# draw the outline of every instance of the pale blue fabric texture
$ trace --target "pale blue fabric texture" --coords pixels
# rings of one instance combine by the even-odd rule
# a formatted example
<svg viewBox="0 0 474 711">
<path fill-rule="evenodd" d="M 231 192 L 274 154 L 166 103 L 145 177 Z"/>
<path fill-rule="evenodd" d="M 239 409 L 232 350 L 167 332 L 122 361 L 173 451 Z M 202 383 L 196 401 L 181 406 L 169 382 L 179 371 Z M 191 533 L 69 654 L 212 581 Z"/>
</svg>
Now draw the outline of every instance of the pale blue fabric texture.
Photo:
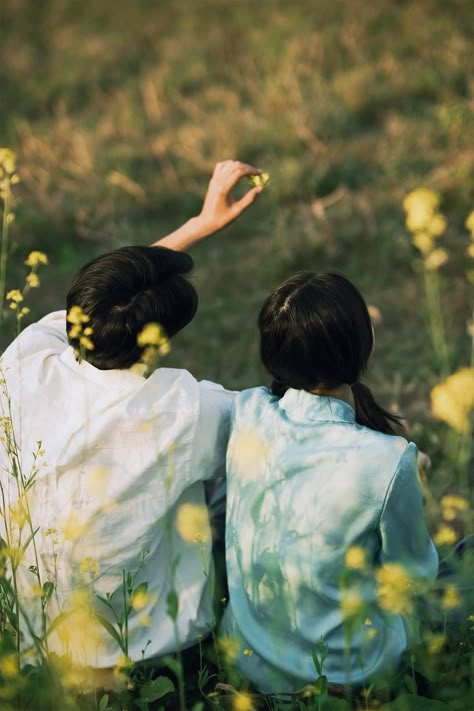
<svg viewBox="0 0 474 711">
<path fill-rule="evenodd" d="M 228 496 L 226 543 L 229 601 L 220 632 L 234 636 L 241 644 L 236 666 L 262 692 L 294 691 L 316 678 L 311 654 L 321 636 L 330 650 L 323 669 L 331 682 L 358 684 L 393 671 L 408 643 L 407 627 L 401 615 L 385 612 L 377 603 L 376 571 L 384 563 L 401 563 L 416 579 L 435 580 L 438 568 L 438 555 L 425 526 L 421 486 L 418 478 L 416 446 L 401 437 L 382 434 L 356 423 L 354 409 L 342 400 L 291 389 L 280 399 L 262 387 L 241 392 L 235 399 L 227 459 Z M 364 547 L 369 569 L 358 578 L 357 594 L 365 599 L 371 634 L 363 623 L 353 636 L 346 654 L 341 599 L 341 581 L 346 571 L 345 554 L 352 545 Z"/>
</svg>

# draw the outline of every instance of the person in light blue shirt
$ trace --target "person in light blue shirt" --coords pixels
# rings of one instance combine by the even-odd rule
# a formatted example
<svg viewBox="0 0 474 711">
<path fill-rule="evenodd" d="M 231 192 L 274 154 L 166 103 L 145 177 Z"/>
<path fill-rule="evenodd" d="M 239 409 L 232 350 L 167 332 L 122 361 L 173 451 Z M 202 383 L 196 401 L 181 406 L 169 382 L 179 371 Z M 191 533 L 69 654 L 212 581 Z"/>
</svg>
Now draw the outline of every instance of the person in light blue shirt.
<svg viewBox="0 0 474 711">
<path fill-rule="evenodd" d="M 358 685 L 390 675 L 396 668 L 409 640 L 408 613 L 412 610 L 414 590 L 437 577 L 438 555 L 426 529 L 415 445 L 395 433 L 398 419 L 381 408 L 360 380 L 373 349 L 374 335 L 366 304 L 355 287 L 342 276 L 304 272 L 287 279 L 265 302 L 259 317 L 262 362 L 273 377 L 272 388 L 261 387 L 243 391 L 234 401 L 227 465 L 227 515 L 226 548 L 229 600 L 220 631 L 240 642 L 236 664 L 241 673 L 262 692 L 293 692 L 316 679 L 312 655 L 321 637 L 328 648 L 323 670 L 330 682 Z"/>
</svg>

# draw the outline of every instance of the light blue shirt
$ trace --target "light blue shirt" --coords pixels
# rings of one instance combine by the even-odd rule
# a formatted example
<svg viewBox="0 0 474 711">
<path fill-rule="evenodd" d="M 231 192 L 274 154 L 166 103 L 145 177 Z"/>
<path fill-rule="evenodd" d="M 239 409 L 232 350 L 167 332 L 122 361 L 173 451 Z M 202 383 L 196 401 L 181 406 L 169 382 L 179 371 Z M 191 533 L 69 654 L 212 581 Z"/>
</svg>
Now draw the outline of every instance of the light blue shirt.
<svg viewBox="0 0 474 711">
<path fill-rule="evenodd" d="M 244 391 L 235 399 L 227 461 L 228 495 L 226 546 L 229 592 L 229 602 L 220 631 L 237 639 L 240 645 L 236 663 L 241 672 L 263 692 L 293 691 L 317 678 L 311 655 L 321 636 L 330 650 L 323 669 L 331 682 L 359 684 L 364 680 L 387 673 L 396 666 L 407 645 L 407 632 L 402 616 L 382 609 L 377 600 L 376 573 L 384 563 L 401 563 L 414 578 L 432 580 L 437 576 L 438 555 L 425 527 L 421 486 L 418 478 L 416 446 L 401 437 L 379 433 L 356 423 L 354 409 L 342 400 L 291 389 L 280 399 L 264 387 Z M 353 585 L 365 603 L 363 619 L 346 642 L 340 592 L 345 584 L 346 595 Z M 367 570 L 348 573 L 345 554 L 353 546 L 365 548 Z"/>
</svg>

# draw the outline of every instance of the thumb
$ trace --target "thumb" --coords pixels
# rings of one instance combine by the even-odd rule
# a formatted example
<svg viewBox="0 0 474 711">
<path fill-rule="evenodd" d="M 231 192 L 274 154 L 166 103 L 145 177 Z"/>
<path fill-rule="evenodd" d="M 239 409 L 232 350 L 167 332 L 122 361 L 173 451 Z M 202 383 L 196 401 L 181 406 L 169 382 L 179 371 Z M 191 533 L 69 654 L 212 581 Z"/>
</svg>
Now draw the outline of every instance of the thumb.
<svg viewBox="0 0 474 711">
<path fill-rule="evenodd" d="M 236 218 L 239 215 L 249 207 L 253 203 L 256 198 L 263 190 L 263 186 L 256 186 L 247 192 L 241 199 L 237 201 L 232 205 L 232 209 Z"/>
</svg>

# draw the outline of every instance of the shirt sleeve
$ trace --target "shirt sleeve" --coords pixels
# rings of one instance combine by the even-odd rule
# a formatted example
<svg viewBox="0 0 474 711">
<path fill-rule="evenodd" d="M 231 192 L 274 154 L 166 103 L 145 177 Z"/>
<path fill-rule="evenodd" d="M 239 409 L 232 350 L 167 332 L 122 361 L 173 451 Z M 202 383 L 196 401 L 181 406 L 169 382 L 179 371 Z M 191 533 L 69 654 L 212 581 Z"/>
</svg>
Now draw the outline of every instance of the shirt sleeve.
<svg viewBox="0 0 474 711">
<path fill-rule="evenodd" d="M 422 490 L 417 467 L 417 450 L 415 444 L 409 444 L 401 456 L 395 473 L 391 481 L 385 500 L 380 520 L 380 531 L 382 543 L 381 563 L 392 562 L 402 564 L 413 577 L 426 580 L 434 580 L 437 576 L 439 560 L 436 549 L 427 531 L 424 514 Z"/>
<path fill-rule="evenodd" d="M 200 480 L 215 479 L 225 476 L 226 453 L 230 429 L 230 418 L 233 401 L 236 393 L 225 389 L 221 386 L 207 381 L 198 382 L 200 410 L 193 447 L 193 457 L 192 462 L 193 478 Z"/>
</svg>

